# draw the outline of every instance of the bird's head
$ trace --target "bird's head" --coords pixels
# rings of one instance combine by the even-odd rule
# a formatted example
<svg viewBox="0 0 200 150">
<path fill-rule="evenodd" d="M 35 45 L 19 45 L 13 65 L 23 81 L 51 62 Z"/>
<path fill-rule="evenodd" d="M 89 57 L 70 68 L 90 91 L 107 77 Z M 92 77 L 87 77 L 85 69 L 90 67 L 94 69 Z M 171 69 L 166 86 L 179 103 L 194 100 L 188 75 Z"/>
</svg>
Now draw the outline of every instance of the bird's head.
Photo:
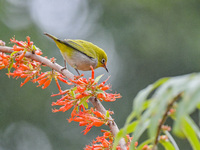
<svg viewBox="0 0 200 150">
<path fill-rule="evenodd" d="M 101 67 L 105 68 L 105 69 L 108 73 L 107 65 L 106 67 L 107 63 L 107 54 L 102 50 L 103 51 L 99 51 L 98 56 L 98 63 L 96 68 Z"/>
</svg>

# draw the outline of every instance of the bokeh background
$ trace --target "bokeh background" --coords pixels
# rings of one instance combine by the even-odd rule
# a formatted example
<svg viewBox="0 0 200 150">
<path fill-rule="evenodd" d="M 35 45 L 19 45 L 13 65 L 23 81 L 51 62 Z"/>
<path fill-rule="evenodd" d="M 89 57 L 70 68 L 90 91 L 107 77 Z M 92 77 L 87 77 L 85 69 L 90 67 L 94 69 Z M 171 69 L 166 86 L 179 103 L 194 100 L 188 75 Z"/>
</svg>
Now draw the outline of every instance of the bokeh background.
<svg viewBox="0 0 200 150">
<path fill-rule="evenodd" d="M 118 91 L 123 97 L 113 103 L 102 103 L 107 108 L 116 112 L 113 116 L 119 127 L 123 127 L 127 115 L 131 112 L 133 100 L 138 91 L 160 78 L 168 76 L 176 76 L 200 71 L 200 0 L 134 0 L 101 0 L 97 1 L 85 0 L 0 0 L 0 39 L 6 42 L 7 46 L 11 45 L 8 40 L 15 35 L 16 39 L 21 40 L 25 40 L 27 35 L 30 36 L 35 45 L 41 49 L 45 56 L 57 58 L 57 63 L 63 65 L 63 60 L 57 47 L 51 40 L 43 35 L 43 32 L 48 32 L 62 39 L 66 38 L 71 39 L 82 39 L 90 41 L 102 48 L 108 53 L 108 68 L 110 72 L 108 73 L 102 68 L 96 70 L 96 75 L 104 74 L 104 79 L 111 75 L 111 79 L 109 81 L 112 85 L 113 92 Z M 93 128 L 85 137 L 81 132 L 84 128 L 79 127 L 77 123 L 68 123 L 69 113 L 51 113 L 52 108 L 51 103 L 58 98 L 49 96 L 58 91 L 54 82 L 47 89 L 43 90 L 32 83 L 28 83 L 21 87 L 19 86 L 22 80 L 9 79 L 5 74 L 7 70 L 0 70 L 0 150 L 71 150 L 82 149 L 94 139 L 100 133 L 98 129 Z M 178 140 L 177 142 L 181 150 L 186 150 L 191 149 L 187 141 L 182 141 Z M 90 76 L 90 72 L 83 72 L 86 76 Z M 70 66 L 69 70 L 76 73 Z M 194 114 L 197 120 L 198 116 Z"/>
</svg>

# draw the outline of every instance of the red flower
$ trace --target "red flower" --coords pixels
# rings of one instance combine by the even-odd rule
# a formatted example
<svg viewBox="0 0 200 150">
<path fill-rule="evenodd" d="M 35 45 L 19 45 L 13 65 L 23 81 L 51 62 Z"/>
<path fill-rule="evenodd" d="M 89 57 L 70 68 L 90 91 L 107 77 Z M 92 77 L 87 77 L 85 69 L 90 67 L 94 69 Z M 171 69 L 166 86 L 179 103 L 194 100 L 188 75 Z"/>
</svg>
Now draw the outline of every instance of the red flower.
<svg viewBox="0 0 200 150">
<path fill-rule="evenodd" d="M 9 63 L 10 59 L 10 55 L 6 55 L 6 54 L 0 52 L 0 70 L 6 68 L 8 68 L 10 61 Z"/>
<path fill-rule="evenodd" d="M 25 41 L 19 41 L 14 38 L 10 39 L 10 41 L 17 44 L 19 46 L 14 45 L 13 48 L 14 51 L 24 51 L 25 54 L 27 51 L 32 53 L 34 54 L 41 55 L 42 53 L 40 49 L 35 46 L 34 46 L 32 41 L 30 41 L 30 37 L 29 36 L 25 37 L 27 38 L 27 42 Z"/>
<path fill-rule="evenodd" d="M 79 126 L 86 126 L 85 130 L 83 130 L 84 135 L 88 133 L 91 129 L 94 126 L 99 127 L 106 123 L 109 120 L 105 119 L 105 116 L 99 113 L 96 112 L 98 111 L 93 109 L 93 108 L 87 110 L 82 106 L 84 105 L 80 105 L 80 109 L 79 111 L 74 111 L 75 110 L 76 110 L 74 107 L 73 113 L 73 114 L 70 119 L 67 120 L 70 122 L 72 121 L 79 122 Z M 98 117 L 100 116 L 101 118 Z M 81 109 L 82 107 L 82 111 Z"/>
<path fill-rule="evenodd" d="M 20 47 L 16 45 L 14 45 L 12 49 L 14 51 L 21 51 L 25 49 L 22 47 Z"/>
<path fill-rule="evenodd" d="M 52 70 L 51 72 L 49 71 L 44 73 L 41 74 L 41 76 L 40 74 L 38 78 L 33 80 L 33 82 L 37 82 L 40 84 L 36 87 L 42 86 L 42 90 L 43 89 L 47 88 L 50 84 L 52 80 L 53 75 L 54 77 L 54 73 Z"/>
<path fill-rule="evenodd" d="M 80 99 L 84 97 L 91 95 L 86 92 L 82 92 L 84 93 L 81 93 L 77 95 L 76 95 L 75 99 Z"/>
<path fill-rule="evenodd" d="M 101 130 L 102 133 L 103 131 L 103 136 L 98 136 L 95 141 L 94 139 L 92 143 L 90 144 L 92 145 L 85 145 L 87 146 L 83 149 L 86 150 L 93 150 L 97 148 L 99 150 L 109 149 L 109 150 L 113 148 L 113 144 L 114 138 L 113 134 L 109 131 L 105 130 Z M 126 139 L 129 139 L 126 142 L 126 146 L 127 150 L 129 149 L 132 138 L 128 135 L 127 134 Z M 120 150 L 121 149 L 120 146 L 117 146 L 116 150 Z M 138 144 L 138 142 L 135 142 L 135 148 Z"/>
</svg>

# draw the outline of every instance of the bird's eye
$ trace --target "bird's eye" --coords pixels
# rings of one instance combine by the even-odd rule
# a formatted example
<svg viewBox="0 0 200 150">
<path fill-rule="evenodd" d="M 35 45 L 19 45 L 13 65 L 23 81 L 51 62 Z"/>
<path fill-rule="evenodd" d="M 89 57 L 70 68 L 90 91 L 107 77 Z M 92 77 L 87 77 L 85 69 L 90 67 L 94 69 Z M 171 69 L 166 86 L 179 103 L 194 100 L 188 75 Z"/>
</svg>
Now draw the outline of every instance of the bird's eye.
<svg viewBox="0 0 200 150">
<path fill-rule="evenodd" d="M 103 64 L 105 63 L 105 59 L 103 58 L 101 61 L 102 65 Z"/>
</svg>

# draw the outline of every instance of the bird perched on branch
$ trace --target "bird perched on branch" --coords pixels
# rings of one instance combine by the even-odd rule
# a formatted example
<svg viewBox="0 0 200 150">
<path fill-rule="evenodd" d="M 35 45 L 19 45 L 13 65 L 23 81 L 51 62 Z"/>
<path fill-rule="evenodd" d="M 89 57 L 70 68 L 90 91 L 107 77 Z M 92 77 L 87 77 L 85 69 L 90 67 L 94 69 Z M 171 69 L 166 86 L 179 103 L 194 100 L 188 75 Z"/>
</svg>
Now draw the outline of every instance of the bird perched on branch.
<svg viewBox="0 0 200 150">
<path fill-rule="evenodd" d="M 75 40 L 67 39 L 61 40 L 47 33 L 44 33 L 44 34 L 52 39 L 53 39 L 60 51 L 64 59 L 65 65 L 65 69 L 66 67 L 66 62 L 75 69 L 78 73 L 80 75 L 79 71 L 78 70 L 86 71 L 91 70 L 91 66 L 95 69 L 100 67 L 104 67 L 108 73 L 108 70 L 106 66 L 107 62 L 107 55 L 104 50 L 95 45 L 90 42 L 82 40 Z"/>
</svg>

